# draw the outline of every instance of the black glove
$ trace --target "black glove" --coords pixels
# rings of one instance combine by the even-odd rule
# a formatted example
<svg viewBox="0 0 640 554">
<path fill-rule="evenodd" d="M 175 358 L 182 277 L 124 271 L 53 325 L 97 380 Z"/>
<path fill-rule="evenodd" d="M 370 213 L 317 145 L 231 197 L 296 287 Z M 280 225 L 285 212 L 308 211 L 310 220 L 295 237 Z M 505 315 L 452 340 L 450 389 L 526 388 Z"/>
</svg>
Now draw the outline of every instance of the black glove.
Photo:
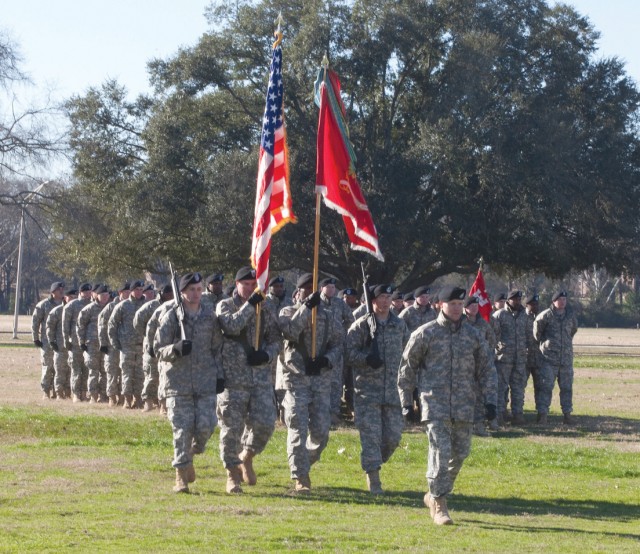
<svg viewBox="0 0 640 554">
<path fill-rule="evenodd" d="M 100 352 L 104 354 L 108 354 L 109 348 L 108 350 L 108 346 L 101 346 L 100 348 Z"/>
<path fill-rule="evenodd" d="M 257 366 L 265 364 L 269 362 L 269 357 L 268 353 L 262 350 L 257 350 L 253 349 L 252 351 L 248 353 L 247 358 L 248 364 L 251 366 Z"/>
<path fill-rule="evenodd" d="M 41 348 L 43 347 L 43 342 L 37 339 L 33 341 L 35 346 Z"/>
<path fill-rule="evenodd" d="M 255 307 L 256 306 L 264 300 L 264 296 L 259 292 L 255 292 L 248 298 L 247 302 L 253 306 Z"/>
<path fill-rule="evenodd" d="M 70 353 L 73 349 L 73 344 L 69 339 L 66 344 L 67 344 L 67 349 Z"/>
<path fill-rule="evenodd" d="M 53 351 L 55 352 L 59 352 L 59 348 L 57 342 L 50 342 L 50 345 Z"/>
<path fill-rule="evenodd" d="M 225 389 L 225 379 L 223 378 L 218 378 L 216 381 L 216 394 L 221 394 Z"/>
<path fill-rule="evenodd" d="M 148 346 L 147 349 L 147 353 L 151 358 L 155 358 L 155 354 L 154 350 L 152 346 Z"/>
<path fill-rule="evenodd" d="M 496 418 L 497 416 L 497 410 L 496 405 L 489 403 L 485 405 L 485 411 L 486 419 L 490 421 Z"/>
<path fill-rule="evenodd" d="M 384 362 L 383 361 L 377 353 L 371 353 L 366 356 L 366 361 L 368 365 L 374 369 L 378 369 L 382 366 Z"/>
<path fill-rule="evenodd" d="M 86 344 L 81 342 L 80 347 L 83 352 L 86 352 L 88 349 Z"/>
<path fill-rule="evenodd" d="M 328 368 L 329 364 L 329 359 L 325 356 L 319 356 L 314 360 L 310 359 L 306 362 L 305 369 L 306 374 L 310 376 L 315 376 L 320 375 L 322 368 Z"/>
<path fill-rule="evenodd" d="M 316 307 L 320 304 L 321 300 L 321 298 L 320 294 L 317 290 L 316 292 L 312 293 L 304 302 L 307 308 L 312 309 Z"/>
<path fill-rule="evenodd" d="M 407 424 L 411 424 L 413 421 L 413 407 L 411 406 L 404 406 L 402 409 L 402 413 L 404 421 Z"/>
<path fill-rule="evenodd" d="M 186 356 L 190 354 L 192 349 L 192 342 L 189 340 L 182 340 L 173 345 L 173 350 L 178 357 Z"/>
</svg>

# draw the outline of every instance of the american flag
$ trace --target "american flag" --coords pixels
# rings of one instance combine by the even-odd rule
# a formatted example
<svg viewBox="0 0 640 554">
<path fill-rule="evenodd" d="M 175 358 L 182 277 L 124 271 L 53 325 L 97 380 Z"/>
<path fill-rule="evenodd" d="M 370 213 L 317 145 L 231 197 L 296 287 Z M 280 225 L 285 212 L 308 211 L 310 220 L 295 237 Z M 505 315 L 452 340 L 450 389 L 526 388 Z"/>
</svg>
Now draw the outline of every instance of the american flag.
<svg viewBox="0 0 640 554">
<path fill-rule="evenodd" d="M 260 149 L 251 257 L 252 265 L 255 269 L 258 286 L 262 291 L 266 291 L 269 272 L 269 258 L 271 246 L 271 236 L 289 222 L 297 222 L 292 210 L 289 183 L 289 174 L 283 106 L 282 53 L 280 43 L 281 33 L 273 49 L 262 129 Z"/>
</svg>

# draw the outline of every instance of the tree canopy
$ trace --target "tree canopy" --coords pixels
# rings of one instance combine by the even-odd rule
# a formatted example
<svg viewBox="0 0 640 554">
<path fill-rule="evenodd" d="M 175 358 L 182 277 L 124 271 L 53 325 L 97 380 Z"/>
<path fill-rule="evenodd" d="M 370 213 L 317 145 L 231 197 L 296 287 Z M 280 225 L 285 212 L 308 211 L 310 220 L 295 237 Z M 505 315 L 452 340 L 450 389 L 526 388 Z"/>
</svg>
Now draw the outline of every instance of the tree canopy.
<svg viewBox="0 0 640 554">
<path fill-rule="evenodd" d="M 320 268 L 348 285 L 358 282 L 359 260 L 366 260 L 373 280 L 411 287 L 451 272 L 471 271 L 480 255 L 495 267 L 533 269 L 556 275 L 597 264 L 614 271 L 636 267 L 640 206 L 638 128 L 639 93 L 618 59 L 597 59 L 597 34 L 588 20 L 566 5 L 551 6 L 543 0 L 386 0 L 324 1 L 283 0 L 212 4 L 207 12 L 210 29 L 195 45 L 147 65 L 154 93 L 130 101 L 123 87 L 113 80 L 68 101 L 75 181 L 61 202 L 56 253 L 69 267 L 87 266 L 87 271 L 107 275 L 159 269 L 168 257 L 180 268 L 232 270 L 249 260 L 260 130 L 274 22 L 280 10 L 284 19 L 283 73 L 292 194 L 299 225 L 288 225 L 273 238 L 271 269 L 311 268 L 312 258 L 317 108 L 313 105 L 312 86 L 324 52 L 341 78 L 359 178 L 379 233 L 385 263 L 349 249 L 340 216 L 323 209 Z"/>
</svg>

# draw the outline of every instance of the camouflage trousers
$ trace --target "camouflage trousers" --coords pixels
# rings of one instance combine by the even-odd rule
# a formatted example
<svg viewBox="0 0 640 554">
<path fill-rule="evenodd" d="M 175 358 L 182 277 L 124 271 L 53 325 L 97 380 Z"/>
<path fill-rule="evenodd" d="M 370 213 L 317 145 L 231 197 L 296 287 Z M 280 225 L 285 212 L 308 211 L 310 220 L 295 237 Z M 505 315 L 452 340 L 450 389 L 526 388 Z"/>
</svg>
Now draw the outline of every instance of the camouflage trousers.
<svg viewBox="0 0 640 554">
<path fill-rule="evenodd" d="M 63 391 L 67 394 L 71 392 L 70 379 L 70 369 L 68 361 L 68 353 L 66 349 L 60 349 L 60 352 L 55 352 L 53 357 L 55 372 L 55 381 L 54 379 L 56 394 Z"/>
<path fill-rule="evenodd" d="M 142 392 L 142 396 L 143 400 L 147 400 L 158 401 L 158 388 L 159 380 L 158 361 L 155 357 L 151 357 L 146 351 L 143 355 L 143 366 L 144 380 Z"/>
<path fill-rule="evenodd" d="M 119 395 L 121 391 L 121 372 L 119 364 L 119 352 L 113 348 L 109 348 L 109 353 L 104 356 L 104 364 L 106 375 L 106 393 L 108 397 Z"/>
<path fill-rule="evenodd" d="M 472 423 L 447 420 L 426 421 L 427 427 L 426 431 L 429 443 L 428 454 L 428 467 L 426 475 L 430 493 L 434 498 L 450 494 L 463 463 L 470 453 L 472 434 Z"/>
<path fill-rule="evenodd" d="M 74 394 L 81 396 L 87 392 L 88 369 L 84 361 L 83 352 L 78 345 L 73 345 L 73 349 L 68 352 L 68 360 L 71 371 L 71 389 Z"/>
<path fill-rule="evenodd" d="M 310 386 L 301 385 L 286 391 L 283 406 L 285 410 L 285 422 L 288 428 L 287 443 L 287 451 L 291 477 L 295 479 L 309 474 L 311 465 L 319 460 L 322 452 L 328 443 L 331 418 L 330 408 L 331 376 L 331 371 L 324 371 L 322 375 L 310 378 Z"/>
<path fill-rule="evenodd" d="M 43 346 L 40 350 L 41 366 L 41 387 L 43 391 L 47 393 L 54 388 L 55 371 L 54 360 L 54 352 L 47 342 L 44 342 Z"/>
<path fill-rule="evenodd" d="M 84 362 L 88 369 L 88 390 L 90 394 L 95 394 L 106 395 L 107 382 L 106 373 L 104 366 L 104 354 L 98 350 L 92 350 L 84 352 Z"/>
<path fill-rule="evenodd" d="M 563 364 L 550 364 L 546 361 L 541 368 L 544 378 L 544 385 L 540 395 L 541 408 L 540 413 L 548 413 L 551 405 L 553 389 L 557 380 L 560 392 L 560 403 L 563 414 L 569 414 L 573 412 L 572 395 L 572 391 L 574 371 L 572 362 Z"/>
<path fill-rule="evenodd" d="M 194 395 L 169 397 L 166 402 L 167 410 L 167 416 L 172 426 L 174 451 L 173 467 L 184 467 L 193 461 L 193 455 L 203 453 L 207 443 L 214 431 L 217 422 L 216 417 L 216 396 L 213 394 L 204 396 Z"/>
<path fill-rule="evenodd" d="M 122 350 L 120 353 L 120 364 L 122 384 L 122 394 L 140 396 L 142 392 L 144 384 L 144 375 L 142 365 L 142 345 L 139 348 Z"/>
<path fill-rule="evenodd" d="M 526 367 L 524 363 L 507 363 L 500 361 L 495 361 L 498 378 L 497 412 L 499 416 L 506 411 L 510 392 L 511 398 L 511 407 L 513 414 L 523 414 L 526 383 L 527 382 Z"/>
<path fill-rule="evenodd" d="M 389 460 L 389 459 L 400 443 L 403 427 L 402 408 L 398 406 L 368 402 L 356 395 L 354 399 L 355 419 L 355 424 L 359 431 L 361 446 L 361 466 L 365 472 L 379 470 L 382 464 Z"/>
<path fill-rule="evenodd" d="M 343 358 L 341 355 L 339 362 L 334 365 L 331 371 L 331 391 L 330 404 L 331 414 L 339 416 L 344 386 L 343 363 Z"/>
<path fill-rule="evenodd" d="M 527 383 L 530 375 L 532 378 L 534 390 L 534 397 L 536 412 L 545 413 L 542 399 L 543 397 L 546 378 L 546 371 L 542 368 L 537 365 L 527 365 L 526 369 Z"/>
<path fill-rule="evenodd" d="M 243 449 L 251 451 L 256 455 L 261 454 L 274 431 L 276 415 L 274 393 L 271 382 L 245 389 L 236 388 L 232 389 L 227 389 L 217 397 L 217 413 L 220 429 L 220 456 L 225 468 L 230 468 L 241 463 L 239 456 Z"/>
</svg>

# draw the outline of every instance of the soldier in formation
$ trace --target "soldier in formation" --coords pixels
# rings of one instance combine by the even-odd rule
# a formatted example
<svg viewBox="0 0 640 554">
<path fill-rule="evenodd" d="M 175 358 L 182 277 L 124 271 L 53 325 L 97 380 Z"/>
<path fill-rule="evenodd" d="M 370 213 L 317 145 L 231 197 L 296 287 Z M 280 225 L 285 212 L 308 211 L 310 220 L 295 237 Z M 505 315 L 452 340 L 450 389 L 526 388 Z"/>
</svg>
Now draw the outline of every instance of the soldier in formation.
<svg viewBox="0 0 640 554">
<path fill-rule="evenodd" d="M 53 361 L 55 373 L 54 382 L 54 386 L 57 399 L 62 400 L 71 396 L 70 373 L 70 369 L 68 361 L 68 352 L 65 343 L 62 331 L 63 325 L 63 310 L 66 305 L 77 297 L 78 291 L 74 288 L 65 290 L 62 303 L 53 308 L 49 313 L 46 322 L 46 333 L 49 344 L 53 352 Z"/>
<path fill-rule="evenodd" d="M 68 353 L 68 361 L 71 371 L 71 382 L 72 398 L 73 402 L 78 402 L 86 400 L 88 373 L 88 369 L 85 364 L 82 350 L 78 341 L 76 329 L 78 316 L 81 310 L 88 305 L 92 297 L 92 284 L 86 283 L 79 288 L 79 297 L 65 305 L 62 316 L 63 318 L 63 325 L 62 330 L 64 343 Z"/>
<path fill-rule="evenodd" d="M 106 386 L 106 394 L 108 398 L 110 408 L 124 403 L 124 399 L 121 395 L 121 381 L 120 358 L 119 352 L 111 346 L 108 333 L 108 326 L 110 318 L 117 304 L 129 298 L 131 286 L 129 282 L 125 282 L 117 291 L 118 295 L 101 312 L 98 321 L 100 351 L 105 355 L 103 359 L 104 363 L 107 383 Z"/>
</svg>

